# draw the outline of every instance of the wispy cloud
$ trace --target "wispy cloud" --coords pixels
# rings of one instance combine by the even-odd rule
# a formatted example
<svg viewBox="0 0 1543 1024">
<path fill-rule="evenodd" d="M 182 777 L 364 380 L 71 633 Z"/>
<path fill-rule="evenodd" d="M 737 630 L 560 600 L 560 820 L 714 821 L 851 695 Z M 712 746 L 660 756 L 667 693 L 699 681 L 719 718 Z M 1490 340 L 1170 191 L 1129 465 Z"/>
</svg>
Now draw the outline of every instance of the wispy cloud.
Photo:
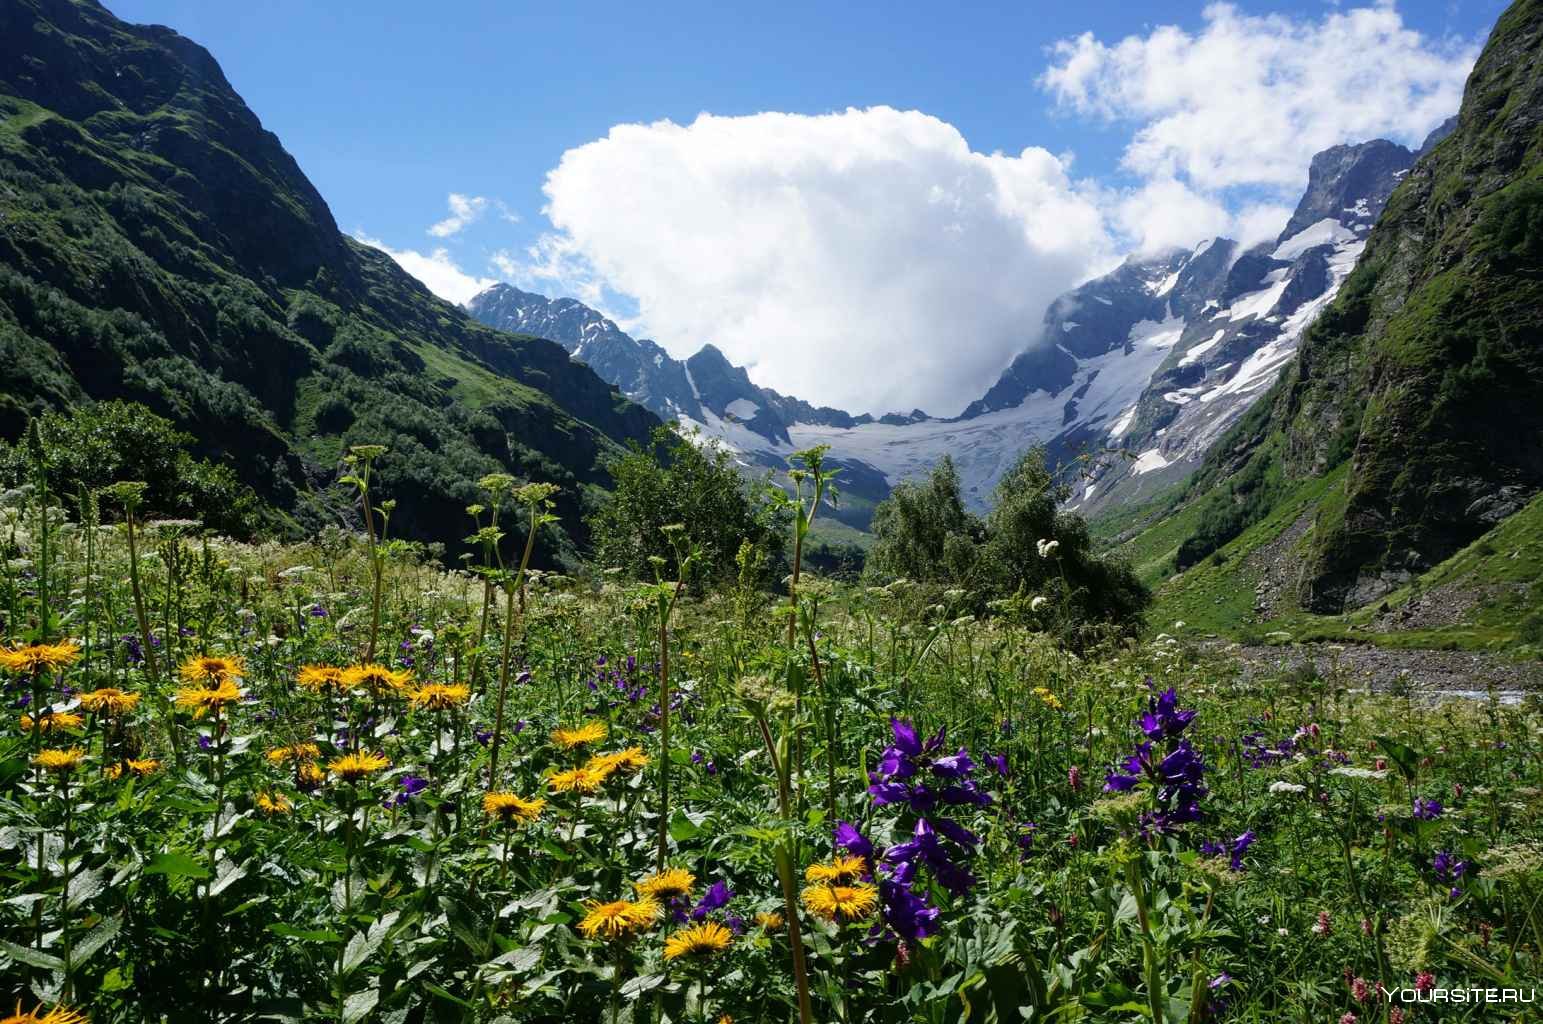
<svg viewBox="0 0 1543 1024">
<path fill-rule="evenodd" d="M 434 294 L 453 303 L 464 304 L 481 291 L 496 283 L 496 279 L 481 277 L 465 272 L 454 260 L 446 248 L 439 247 L 426 254 L 415 250 L 395 249 L 357 230 L 352 233 L 354 238 L 387 254 L 407 272 L 424 284 Z"/>
</svg>

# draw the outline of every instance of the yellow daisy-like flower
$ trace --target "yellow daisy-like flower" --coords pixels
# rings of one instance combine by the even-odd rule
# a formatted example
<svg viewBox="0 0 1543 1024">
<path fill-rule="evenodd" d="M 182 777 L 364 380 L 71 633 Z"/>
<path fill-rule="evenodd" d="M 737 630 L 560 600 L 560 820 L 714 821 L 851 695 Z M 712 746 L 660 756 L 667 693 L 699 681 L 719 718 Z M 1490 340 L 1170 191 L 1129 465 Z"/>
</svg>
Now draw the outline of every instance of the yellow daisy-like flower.
<svg viewBox="0 0 1543 1024">
<path fill-rule="evenodd" d="M 720 923 L 710 921 L 677 931 L 666 941 L 664 955 L 667 960 L 674 960 L 683 957 L 705 957 L 719 953 L 729 948 L 733 940 L 731 931 Z"/>
<path fill-rule="evenodd" d="M 530 822 L 536 820 L 544 810 L 547 802 L 542 798 L 527 799 L 513 793 L 503 792 L 493 792 L 485 795 L 483 802 L 483 810 L 488 817 L 497 819 L 506 824 L 510 824 L 517 820 L 523 822 Z"/>
<path fill-rule="evenodd" d="M 39 731 L 44 733 L 58 730 L 77 730 L 83 726 L 83 718 L 78 714 L 70 712 L 49 712 L 35 719 L 31 715 L 23 714 L 19 716 L 19 726 L 23 732 Z"/>
<path fill-rule="evenodd" d="M 320 692 L 330 689 L 339 691 L 346 688 L 344 668 L 325 665 L 304 665 L 298 670 L 297 683 L 304 688 L 316 692 Z"/>
<path fill-rule="evenodd" d="M 620 751 L 594 756 L 583 766 L 600 774 L 604 780 L 615 774 L 634 774 L 647 766 L 650 760 L 641 747 L 633 746 Z"/>
<path fill-rule="evenodd" d="M 340 756 L 330 761 L 327 766 L 331 772 L 346 781 L 353 782 L 386 768 L 391 764 L 386 757 L 377 753 L 365 752 Z"/>
<path fill-rule="evenodd" d="M 210 689 L 218 688 L 227 683 L 234 685 L 235 680 L 243 676 L 245 672 L 244 660 L 239 657 L 215 656 L 200 656 L 189 659 L 180 666 L 179 673 L 182 679 L 192 686 Z"/>
<path fill-rule="evenodd" d="M 395 671 L 386 666 L 375 664 L 352 666 L 343 672 L 344 685 L 349 689 L 362 687 L 378 698 L 407 691 L 411 684 L 411 671 Z"/>
<path fill-rule="evenodd" d="M 553 743 L 565 750 L 569 750 L 598 742 L 606 738 L 607 730 L 605 723 L 598 721 L 591 721 L 575 728 L 561 728 L 553 730 L 550 735 Z"/>
<path fill-rule="evenodd" d="M 23 1011 L 18 1000 L 13 1014 L 0 1020 L 0 1024 L 89 1024 L 88 1018 L 80 1011 L 58 1004 L 51 1009 L 45 1012 L 41 1004 L 31 1011 Z"/>
<path fill-rule="evenodd" d="M 603 775 L 591 768 L 581 767 L 550 774 L 547 781 L 553 792 L 566 792 L 593 793 L 598 790 L 605 780 Z"/>
<path fill-rule="evenodd" d="M 80 766 L 85 756 L 85 751 L 78 747 L 63 749 L 46 749 L 39 752 L 31 761 L 34 765 L 45 770 L 63 773 L 74 771 Z"/>
<path fill-rule="evenodd" d="M 157 771 L 162 763 L 156 759 L 129 759 L 108 766 L 103 769 L 103 775 L 109 779 L 116 780 L 122 777 L 126 770 L 138 777 L 144 777 Z"/>
<path fill-rule="evenodd" d="M 585 903 L 586 914 L 577 927 L 585 937 L 593 939 L 598 937 L 613 940 L 628 938 L 649 928 L 658 920 L 662 912 L 658 903 L 647 899 L 638 901 L 619 900 L 610 902 L 603 902 L 592 900 Z"/>
<path fill-rule="evenodd" d="M 781 914 L 774 912 L 758 912 L 754 918 L 755 924 L 763 930 L 770 933 L 779 931 L 784 927 L 785 921 Z"/>
<path fill-rule="evenodd" d="M 470 695 L 470 688 L 461 684 L 429 684 L 419 688 L 412 694 L 411 701 L 414 706 L 437 711 L 449 710 L 466 703 Z"/>
<path fill-rule="evenodd" d="M 108 687 L 80 694 L 81 705 L 92 713 L 119 716 L 126 714 L 134 710 L 140 702 L 141 694 L 121 690 L 117 688 Z"/>
<path fill-rule="evenodd" d="M 696 878 L 691 872 L 677 868 L 670 868 L 656 873 L 641 881 L 633 884 L 640 897 L 666 903 L 671 898 L 687 898 L 691 896 Z"/>
<path fill-rule="evenodd" d="M 1063 706 L 1062 703 L 1055 693 L 1043 686 L 1034 687 L 1033 694 L 1041 700 L 1046 706 L 1056 710 L 1061 710 Z"/>
<path fill-rule="evenodd" d="M 302 786 L 313 787 L 321 784 L 325 778 L 325 774 L 319 766 L 310 762 L 304 762 L 297 767 L 297 779 Z"/>
<path fill-rule="evenodd" d="M 227 679 L 210 688 L 195 686 L 182 688 L 177 692 L 175 701 L 178 706 L 191 711 L 195 719 L 202 718 L 204 714 L 212 710 L 218 710 L 227 704 L 239 701 L 243 695 L 233 680 Z"/>
<path fill-rule="evenodd" d="M 292 805 L 288 798 L 280 793 L 263 791 L 256 794 L 255 803 L 258 809 L 270 816 L 287 814 L 292 811 Z"/>
<path fill-rule="evenodd" d="M 319 758 L 321 752 L 315 743 L 302 743 L 296 745 L 270 749 L 265 754 L 266 759 L 272 764 L 280 766 L 291 761 L 313 761 Z"/>
<path fill-rule="evenodd" d="M 80 647 L 69 640 L 58 644 L 34 644 L 10 649 L 0 648 L 0 667 L 19 673 L 31 673 L 43 670 L 58 670 L 73 664 L 80 658 Z"/>
<path fill-rule="evenodd" d="M 852 886 L 817 884 L 804 889 L 801 901 L 810 913 L 825 920 L 835 922 L 849 922 L 865 919 L 873 914 L 878 902 L 878 890 L 871 883 Z"/>
<path fill-rule="evenodd" d="M 853 882 L 861 878 L 867 870 L 867 864 L 863 858 L 855 856 L 838 856 L 831 862 L 811 865 L 806 871 L 806 880 L 812 883 L 822 883 L 843 884 Z"/>
</svg>

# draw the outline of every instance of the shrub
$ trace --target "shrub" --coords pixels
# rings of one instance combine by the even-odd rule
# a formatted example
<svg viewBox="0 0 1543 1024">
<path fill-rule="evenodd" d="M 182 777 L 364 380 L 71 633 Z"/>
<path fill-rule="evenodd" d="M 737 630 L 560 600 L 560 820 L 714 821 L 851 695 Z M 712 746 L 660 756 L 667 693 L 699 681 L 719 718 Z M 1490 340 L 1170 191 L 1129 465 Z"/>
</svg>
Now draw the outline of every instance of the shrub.
<svg viewBox="0 0 1543 1024">
<path fill-rule="evenodd" d="M 633 579 L 652 580 L 650 557 L 663 557 L 673 567 L 675 554 L 661 528 L 671 524 L 684 524 L 687 536 L 701 548 L 695 583 L 726 581 L 737 576 L 736 557 L 744 540 L 765 553 L 762 586 L 782 575 L 784 562 L 785 515 L 762 489 L 748 488 L 725 448 L 681 436 L 668 426 L 655 428 L 649 448 L 633 443 L 626 453 L 606 464 L 615 488 L 587 520 L 593 540 L 594 560 L 601 568 L 619 567 Z"/>
</svg>

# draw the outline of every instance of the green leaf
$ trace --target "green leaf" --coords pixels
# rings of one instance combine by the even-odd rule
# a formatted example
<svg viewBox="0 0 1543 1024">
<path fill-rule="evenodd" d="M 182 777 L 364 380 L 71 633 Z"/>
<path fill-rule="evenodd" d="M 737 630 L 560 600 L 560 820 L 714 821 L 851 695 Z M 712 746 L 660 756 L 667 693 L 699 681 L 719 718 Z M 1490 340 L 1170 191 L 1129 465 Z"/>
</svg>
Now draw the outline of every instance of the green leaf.
<svg viewBox="0 0 1543 1024">
<path fill-rule="evenodd" d="M 282 922 L 274 922 L 267 926 L 269 931 L 282 937 L 297 939 L 303 941 L 338 943 L 343 941 L 342 936 L 334 932 L 326 930 L 306 930 L 295 927 Z"/>
<path fill-rule="evenodd" d="M 704 831 L 694 822 L 687 815 L 682 809 L 677 808 L 672 816 L 669 828 L 670 837 L 677 843 L 682 843 L 703 835 Z"/>
<path fill-rule="evenodd" d="M 1394 763 L 1404 777 L 1411 780 L 1415 777 L 1420 759 L 1419 753 L 1406 745 L 1386 736 L 1376 736 L 1375 741 Z"/>
<path fill-rule="evenodd" d="M 665 981 L 665 976 L 661 974 L 649 974 L 633 978 L 624 984 L 620 990 L 620 996 L 624 999 L 632 999 L 657 987 Z"/>
<path fill-rule="evenodd" d="M 373 988 L 349 995 L 345 1001 L 342 1014 L 342 1024 L 356 1024 L 367 1016 L 379 1002 L 379 991 Z"/>
<path fill-rule="evenodd" d="M 141 873 L 148 875 L 163 875 L 188 877 L 196 879 L 206 879 L 210 876 L 207 867 L 185 853 L 159 853 L 153 856 Z"/>
<path fill-rule="evenodd" d="M 65 966 L 64 961 L 57 957 L 0 939 L 0 950 L 17 962 L 23 963 L 46 970 L 63 970 Z"/>
<path fill-rule="evenodd" d="M 73 950 L 71 968 L 77 968 L 104 947 L 122 928 L 122 916 L 114 916 L 103 921 L 88 933 Z"/>
</svg>

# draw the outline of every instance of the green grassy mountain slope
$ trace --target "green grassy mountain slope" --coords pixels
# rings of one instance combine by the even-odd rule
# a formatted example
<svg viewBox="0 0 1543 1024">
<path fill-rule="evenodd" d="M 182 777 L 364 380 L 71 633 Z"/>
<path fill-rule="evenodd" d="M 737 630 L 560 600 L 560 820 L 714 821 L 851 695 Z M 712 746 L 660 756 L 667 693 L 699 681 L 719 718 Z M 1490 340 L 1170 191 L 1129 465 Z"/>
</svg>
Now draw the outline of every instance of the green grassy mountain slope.
<svg viewBox="0 0 1543 1024">
<path fill-rule="evenodd" d="M 1399 185 L 1369 238 L 1364 255 L 1334 302 L 1307 332 L 1291 371 L 1217 445 L 1205 464 L 1180 492 L 1153 501 L 1151 525 L 1118 543 L 1150 579 L 1168 577 L 1159 600 L 1169 609 L 1230 608 L 1204 617 L 1214 625 L 1258 623 L 1296 612 L 1333 615 L 1379 604 L 1519 513 L 1543 486 L 1543 0 L 1519 0 L 1501 17 L 1470 76 L 1455 132 L 1419 161 Z M 1229 590 L 1245 583 L 1244 564 L 1260 575 L 1245 593 Z"/>
<path fill-rule="evenodd" d="M 601 460 L 628 439 L 644 440 L 655 420 L 550 342 L 490 330 L 429 293 L 384 255 L 341 234 L 324 202 L 274 135 L 264 130 L 204 49 L 163 27 L 125 25 L 92 0 L 12 0 L 0 6 L 0 436 L 15 437 L 31 412 L 85 401 L 119 397 L 142 402 L 196 436 L 206 455 L 227 461 L 264 499 L 309 527 L 342 514 L 325 489 L 347 444 L 369 441 L 393 448 L 380 465 L 382 488 L 399 502 L 392 531 L 424 539 L 455 541 L 468 531 L 464 512 L 480 475 L 501 470 L 561 484 L 563 521 L 574 529 L 587 494 L 607 483 Z M 547 555 L 572 544 L 571 536 L 555 536 Z"/>
</svg>

